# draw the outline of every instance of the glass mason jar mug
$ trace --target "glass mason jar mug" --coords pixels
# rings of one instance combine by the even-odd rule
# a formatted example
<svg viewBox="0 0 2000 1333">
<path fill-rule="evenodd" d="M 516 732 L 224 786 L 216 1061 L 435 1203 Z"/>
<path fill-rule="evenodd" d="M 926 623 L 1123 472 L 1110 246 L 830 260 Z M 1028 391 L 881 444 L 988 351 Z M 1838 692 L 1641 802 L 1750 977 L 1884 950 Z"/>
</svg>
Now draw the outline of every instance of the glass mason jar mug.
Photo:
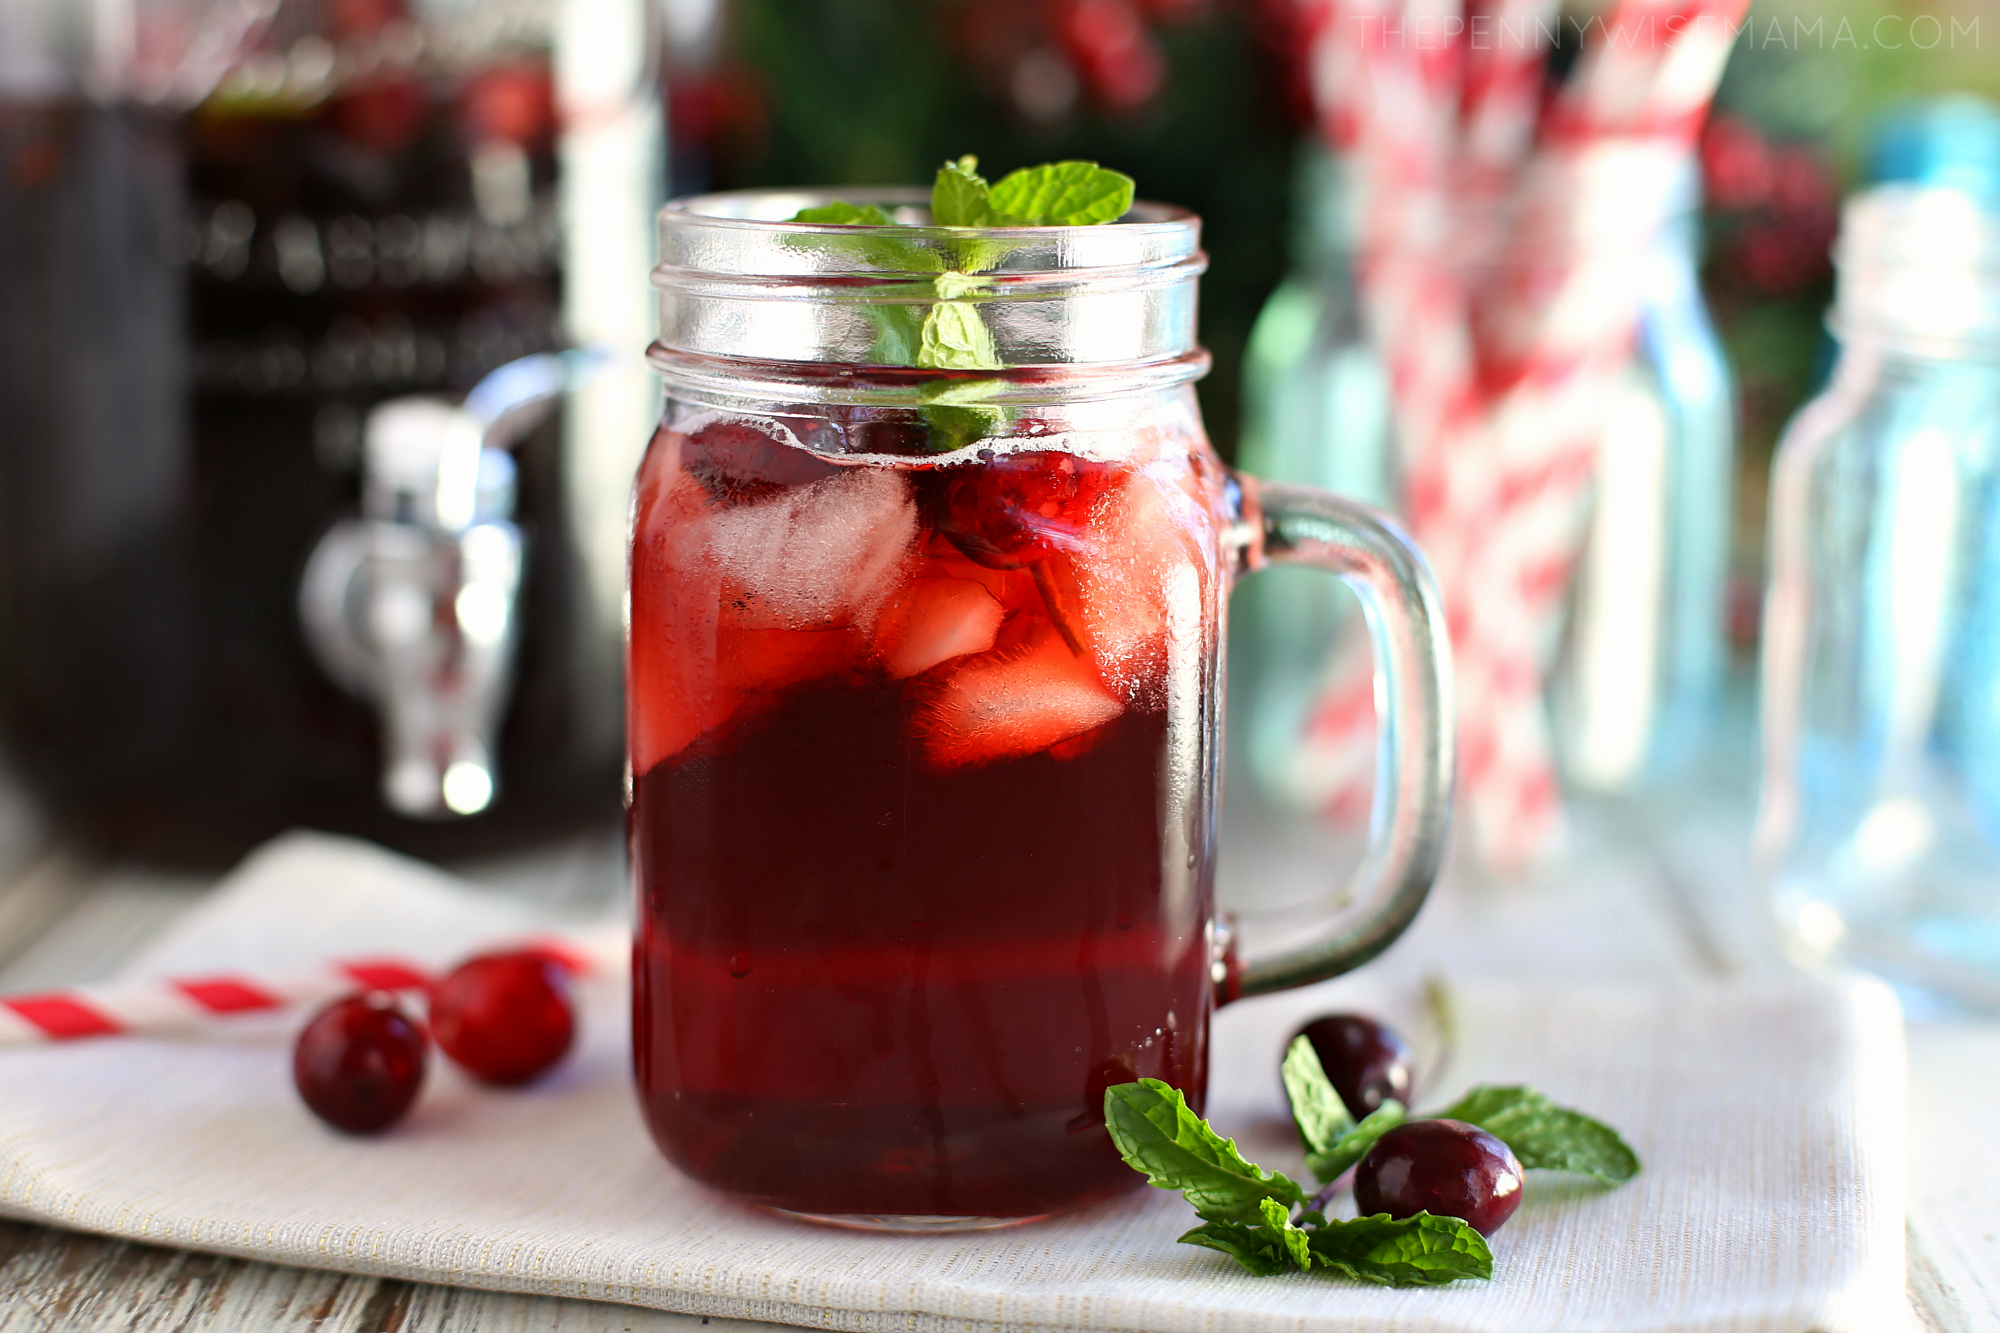
<svg viewBox="0 0 2000 1333">
<path fill-rule="evenodd" d="M 933 228 L 916 193 L 872 198 L 908 226 L 829 226 L 784 221 L 823 196 L 745 192 L 677 201 L 661 213 L 661 336 L 651 352 L 668 400 L 637 480 L 631 559 L 629 667 L 630 839 L 638 899 L 634 1043 L 638 1090 L 654 1139 L 690 1176 L 762 1206 L 870 1226 L 963 1226 L 1045 1214 L 1139 1185 L 1103 1129 L 1103 1090 L 1140 1077 L 1162 1078 L 1202 1104 L 1209 1014 L 1219 1001 L 1335 975 L 1386 949 L 1422 904 L 1443 848 L 1452 767 L 1448 651 L 1437 593 L 1419 555 L 1388 522 L 1349 501 L 1229 475 L 1205 441 L 1191 385 L 1209 363 L 1193 339 L 1199 221 L 1184 211 L 1144 204 L 1109 226 L 982 229 Z M 1270 957 L 1237 958 L 1212 906 L 1224 617 L 1231 580 L 1268 560 L 1310 563 L 1346 577 L 1364 599 L 1374 636 L 1383 737 L 1371 851 L 1317 932 Z"/>
</svg>

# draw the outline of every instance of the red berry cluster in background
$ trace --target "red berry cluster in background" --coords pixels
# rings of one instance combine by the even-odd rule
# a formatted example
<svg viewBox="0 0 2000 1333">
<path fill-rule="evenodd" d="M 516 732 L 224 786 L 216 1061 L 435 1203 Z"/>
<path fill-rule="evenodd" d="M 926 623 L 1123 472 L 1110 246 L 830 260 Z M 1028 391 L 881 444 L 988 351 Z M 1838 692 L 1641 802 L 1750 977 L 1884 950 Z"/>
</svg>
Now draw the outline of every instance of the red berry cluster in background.
<svg viewBox="0 0 2000 1333">
<path fill-rule="evenodd" d="M 1208 7 L 1203 0 L 976 0 L 960 8 L 955 27 L 955 43 L 982 76 L 1028 119 L 1047 123 L 1064 119 L 1080 100 L 1110 113 L 1133 112 L 1152 104 L 1165 84 L 1168 63 L 1157 29 L 1200 15 Z"/>
<path fill-rule="evenodd" d="M 1719 247 L 1716 259 L 1721 275 L 1766 296 L 1786 296 L 1802 291 L 1830 275 L 1830 251 L 1838 226 L 1839 192 L 1834 180 L 1811 147 L 1772 141 L 1746 121 L 1720 114 L 1711 120 L 1701 142 L 1701 157 L 1708 207 L 1717 227 Z"/>
<path fill-rule="evenodd" d="M 526 1083 L 558 1063 L 574 1042 L 575 1016 L 568 969 L 546 951 L 528 949 L 479 955 L 465 962 L 429 990 L 429 1032 L 447 1056 L 480 1081 L 503 1086 Z M 317 1012 L 301 1031 L 294 1049 L 293 1079 L 308 1108 L 330 1125 L 353 1134 L 377 1133 L 399 1120 L 414 1103 L 426 1074 L 429 1039 L 423 1026 L 387 991 L 366 991 L 339 998 Z"/>
</svg>

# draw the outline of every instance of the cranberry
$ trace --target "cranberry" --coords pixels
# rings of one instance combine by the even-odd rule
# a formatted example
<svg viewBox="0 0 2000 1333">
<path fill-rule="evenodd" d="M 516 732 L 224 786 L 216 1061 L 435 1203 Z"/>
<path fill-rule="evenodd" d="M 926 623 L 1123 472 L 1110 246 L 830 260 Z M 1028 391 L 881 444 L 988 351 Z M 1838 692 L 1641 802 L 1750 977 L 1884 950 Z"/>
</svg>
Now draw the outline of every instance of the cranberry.
<svg viewBox="0 0 2000 1333">
<path fill-rule="evenodd" d="M 989 568 L 1010 569 L 1025 567 L 1054 551 L 1079 550 L 1093 505 L 1117 480 L 1111 466 L 1052 451 L 1031 451 L 998 456 L 983 465 L 952 469 L 941 488 L 936 525 L 966 556 Z"/>
<path fill-rule="evenodd" d="M 1522 1169 L 1509 1147 L 1488 1132 L 1459 1120 L 1437 1119 L 1404 1122 L 1381 1136 L 1357 1166 L 1352 1188 L 1361 1215 L 1384 1213 L 1399 1219 L 1421 1211 L 1460 1218 L 1484 1235 L 1490 1235 L 1514 1213 L 1521 1199 Z"/>
<path fill-rule="evenodd" d="M 1377 1109 L 1385 1099 L 1394 1099 L 1408 1106 L 1412 1092 L 1412 1055 L 1406 1042 L 1391 1029 L 1373 1019 L 1355 1014 L 1336 1014 L 1314 1020 L 1298 1034 L 1308 1038 L 1326 1074 L 1352 1115 L 1362 1117 Z"/>
<path fill-rule="evenodd" d="M 791 487 L 810 484 L 835 475 L 839 468 L 808 451 L 790 445 L 743 418 L 723 418 L 707 423 L 688 438 L 683 446 L 682 465 L 720 505 L 735 505 L 773 496 Z"/>
<path fill-rule="evenodd" d="M 503 1085 L 526 1082 L 555 1064 L 570 1049 L 576 1025 L 567 972 L 544 952 L 526 950 L 480 955 L 459 966 L 436 987 L 431 1000 L 431 1029 L 443 1051 L 476 1078 Z"/>
<path fill-rule="evenodd" d="M 398 1120 L 417 1097 L 425 1074 L 427 1045 L 422 1029 L 387 992 L 374 991 L 346 996 L 319 1009 L 300 1034 L 294 1052 L 294 1080 L 309 1109 L 336 1128 L 355 1134 L 376 1133 Z"/>
</svg>

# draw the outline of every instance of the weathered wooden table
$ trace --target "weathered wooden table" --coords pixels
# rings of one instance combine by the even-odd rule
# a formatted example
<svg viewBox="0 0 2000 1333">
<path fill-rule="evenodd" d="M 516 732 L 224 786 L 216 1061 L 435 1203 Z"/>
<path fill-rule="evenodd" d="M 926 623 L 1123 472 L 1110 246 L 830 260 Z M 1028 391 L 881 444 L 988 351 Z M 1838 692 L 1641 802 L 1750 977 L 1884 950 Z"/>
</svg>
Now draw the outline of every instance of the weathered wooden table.
<svg viewBox="0 0 2000 1333">
<path fill-rule="evenodd" d="M 1601 978 L 1741 975 L 1784 965 L 1765 934 L 1745 863 L 1746 793 L 1726 782 L 1676 799 L 1585 809 L 1563 868 L 1536 883 L 1502 888 L 1447 878 L 1412 934 L 1449 974 L 1515 969 Z M 571 1300 L 479 1292 L 222 1258 L 0 1221 L 0 1333 L 286 1329 L 347 1333 L 486 1330 L 555 1331 L 686 1330 L 712 1324 L 743 1333 L 771 1327 Z M 1942 1333 L 2000 1333 L 2000 1139 L 1993 1127 L 2000 1100 L 2000 1024 L 1911 1027 L 1910 1288 L 1922 1321 Z M 93 863 L 41 839 L 19 802 L 0 787 L 0 992 L 87 981 L 105 976 L 212 887 L 212 880 Z M 609 829 L 525 856 L 457 869 L 501 892 L 575 904 L 623 894 L 623 872 L 617 832 Z M 1313 830 L 1233 816 L 1225 832 L 1224 884 L 1254 884 L 1275 897 L 1301 896 L 1337 849 Z"/>
</svg>

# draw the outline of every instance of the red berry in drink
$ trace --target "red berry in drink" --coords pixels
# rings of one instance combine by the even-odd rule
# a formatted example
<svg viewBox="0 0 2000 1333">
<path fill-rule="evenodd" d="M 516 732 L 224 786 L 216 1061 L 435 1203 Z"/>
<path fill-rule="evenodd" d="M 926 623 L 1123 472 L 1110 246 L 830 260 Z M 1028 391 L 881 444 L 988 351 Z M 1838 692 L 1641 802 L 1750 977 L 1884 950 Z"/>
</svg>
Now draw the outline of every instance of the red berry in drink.
<svg viewBox="0 0 2000 1333">
<path fill-rule="evenodd" d="M 1396 1032 L 1372 1018 L 1354 1014 L 1337 1014 L 1316 1019 L 1299 1033 L 1309 1039 L 1329 1079 L 1352 1115 L 1361 1118 L 1378 1108 L 1385 1099 L 1393 1099 L 1409 1106 L 1413 1089 L 1413 1062 L 1409 1046 Z"/>
<path fill-rule="evenodd" d="M 472 1075 L 490 1084 L 523 1084 L 557 1063 L 573 1043 L 575 1020 L 567 971 L 543 952 L 526 950 L 479 955 L 458 967 L 435 988 L 431 1001 L 431 1029 L 443 1051 Z"/>
<path fill-rule="evenodd" d="M 1408 1121 L 1382 1135 L 1356 1168 L 1353 1189 L 1361 1216 L 1386 1213 L 1397 1219 L 1423 1212 L 1460 1218 L 1484 1235 L 1492 1235 L 1516 1210 L 1521 1200 L 1522 1169 L 1508 1146 L 1483 1129 L 1453 1119 Z"/>
<path fill-rule="evenodd" d="M 715 502 L 726 506 L 753 502 L 835 476 L 840 469 L 818 456 L 782 441 L 778 436 L 743 418 L 722 417 L 704 424 L 685 439 L 681 464 Z"/>
<path fill-rule="evenodd" d="M 387 992 L 373 991 L 337 999 L 316 1013 L 299 1035 L 294 1051 L 294 1079 L 309 1109 L 332 1126 L 356 1135 L 380 1132 L 401 1117 L 417 1097 L 425 1074 L 427 1045 L 422 1029 Z"/>
<path fill-rule="evenodd" d="M 1034 451 L 1001 455 L 982 465 L 952 469 L 944 482 L 936 525 L 961 552 L 990 569 L 1022 568 L 1055 551 L 1081 550 L 1092 509 L 1118 478 L 1112 467 L 1062 453 Z"/>
</svg>

